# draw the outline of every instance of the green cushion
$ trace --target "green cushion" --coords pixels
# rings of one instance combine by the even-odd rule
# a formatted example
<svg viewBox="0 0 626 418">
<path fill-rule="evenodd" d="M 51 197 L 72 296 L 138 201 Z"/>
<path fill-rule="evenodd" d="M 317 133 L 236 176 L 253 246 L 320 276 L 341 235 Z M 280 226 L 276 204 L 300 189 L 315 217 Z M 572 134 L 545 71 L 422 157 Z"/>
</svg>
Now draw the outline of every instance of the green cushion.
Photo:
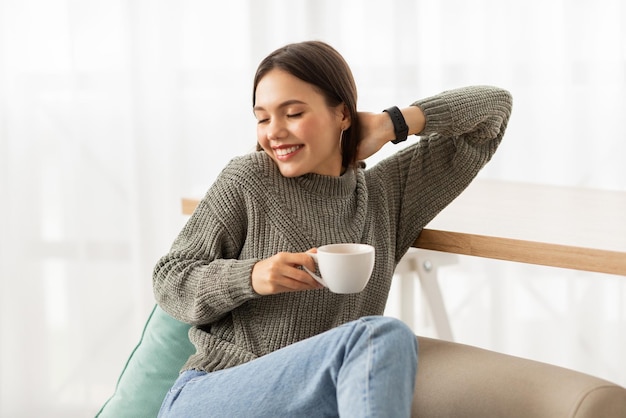
<svg viewBox="0 0 626 418">
<path fill-rule="evenodd" d="M 114 394 L 104 405 L 95 417 L 102 418 L 113 417 L 117 418 L 130 417 L 134 418 L 147 417 L 156 418 L 164 397 L 175 381 L 181 368 L 190 355 L 194 353 L 194 348 L 188 338 L 189 325 L 176 320 L 165 313 L 162 309 L 155 305 L 144 328 L 140 341 L 131 354 L 118 380 Z"/>
</svg>

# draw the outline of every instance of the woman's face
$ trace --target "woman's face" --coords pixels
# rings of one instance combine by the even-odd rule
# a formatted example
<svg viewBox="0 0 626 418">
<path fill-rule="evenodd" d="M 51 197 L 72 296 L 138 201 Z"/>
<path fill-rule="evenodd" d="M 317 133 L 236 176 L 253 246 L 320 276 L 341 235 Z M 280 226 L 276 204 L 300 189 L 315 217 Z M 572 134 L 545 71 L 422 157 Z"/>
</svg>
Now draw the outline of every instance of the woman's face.
<svg viewBox="0 0 626 418">
<path fill-rule="evenodd" d="M 295 177 L 310 173 L 333 176 L 339 176 L 342 170 L 340 140 L 341 131 L 349 127 L 349 116 L 344 115 L 344 104 L 329 108 L 324 97 L 313 86 L 282 70 L 274 69 L 269 72 L 258 82 L 255 94 L 256 100 L 254 111 L 257 121 L 257 140 L 261 147 L 276 163 L 282 175 L 286 177 Z"/>
</svg>

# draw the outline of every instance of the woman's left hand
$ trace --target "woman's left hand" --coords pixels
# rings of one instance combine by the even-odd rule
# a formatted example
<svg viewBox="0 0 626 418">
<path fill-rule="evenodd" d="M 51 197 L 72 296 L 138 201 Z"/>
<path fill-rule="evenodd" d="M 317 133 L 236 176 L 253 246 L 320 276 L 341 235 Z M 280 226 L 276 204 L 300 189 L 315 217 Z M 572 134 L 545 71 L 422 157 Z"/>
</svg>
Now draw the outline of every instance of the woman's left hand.
<svg viewBox="0 0 626 418">
<path fill-rule="evenodd" d="M 384 113 L 358 112 L 359 121 L 361 132 L 361 141 L 358 148 L 357 155 L 357 160 L 364 160 L 377 152 L 388 142 L 393 138 L 393 125 L 388 115 Z"/>
<path fill-rule="evenodd" d="M 377 152 L 387 143 L 395 139 L 394 126 L 388 114 L 384 112 L 378 113 L 362 112 L 358 112 L 358 116 L 361 129 L 361 141 L 357 153 L 357 160 L 364 160 Z M 401 111 L 409 129 L 408 135 L 419 134 L 425 128 L 426 120 L 423 111 L 417 106 L 409 106 L 401 109 Z"/>
</svg>

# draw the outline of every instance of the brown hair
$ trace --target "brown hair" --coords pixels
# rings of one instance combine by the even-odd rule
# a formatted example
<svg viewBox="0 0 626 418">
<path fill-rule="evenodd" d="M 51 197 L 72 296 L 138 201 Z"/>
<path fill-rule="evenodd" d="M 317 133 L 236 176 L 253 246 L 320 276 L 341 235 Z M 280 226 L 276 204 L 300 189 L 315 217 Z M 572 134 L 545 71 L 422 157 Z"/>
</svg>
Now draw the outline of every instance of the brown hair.
<svg viewBox="0 0 626 418">
<path fill-rule="evenodd" d="M 350 127 L 342 134 L 342 167 L 355 167 L 357 163 L 356 158 L 357 150 L 360 140 L 360 130 L 357 113 L 357 89 L 352 73 L 347 63 L 338 51 L 326 43 L 319 41 L 308 41 L 289 44 L 276 50 L 269 55 L 259 64 L 254 78 L 252 102 L 254 107 L 256 100 L 256 88 L 261 79 L 270 71 L 277 68 L 286 72 L 314 86 L 324 97 L 329 107 L 335 107 L 344 102 L 350 115 L 351 123 Z M 261 149 L 257 143 L 257 150 Z"/>
</svg>

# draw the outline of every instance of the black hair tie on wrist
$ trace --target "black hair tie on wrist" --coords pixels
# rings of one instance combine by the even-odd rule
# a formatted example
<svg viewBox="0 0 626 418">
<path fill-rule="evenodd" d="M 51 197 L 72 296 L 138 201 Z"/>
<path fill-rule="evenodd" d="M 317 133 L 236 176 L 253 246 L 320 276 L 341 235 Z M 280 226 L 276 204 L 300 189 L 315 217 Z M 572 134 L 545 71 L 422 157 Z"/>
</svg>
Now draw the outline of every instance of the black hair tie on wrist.
<svg viewBox="0 0 626 418">
<path fill-rule="evenodd" d="M 394 128 L 395 139 L 391 141 L 393 144 L 397 144 L 406 140 L 408 135 L 409 128 L 406 123 L 405 119 L 400 110 L 397 106 L 394 106 L 384 110 L 383 112 L 387 112 L 391 119 L 393 124 Z"/>
</svg>

